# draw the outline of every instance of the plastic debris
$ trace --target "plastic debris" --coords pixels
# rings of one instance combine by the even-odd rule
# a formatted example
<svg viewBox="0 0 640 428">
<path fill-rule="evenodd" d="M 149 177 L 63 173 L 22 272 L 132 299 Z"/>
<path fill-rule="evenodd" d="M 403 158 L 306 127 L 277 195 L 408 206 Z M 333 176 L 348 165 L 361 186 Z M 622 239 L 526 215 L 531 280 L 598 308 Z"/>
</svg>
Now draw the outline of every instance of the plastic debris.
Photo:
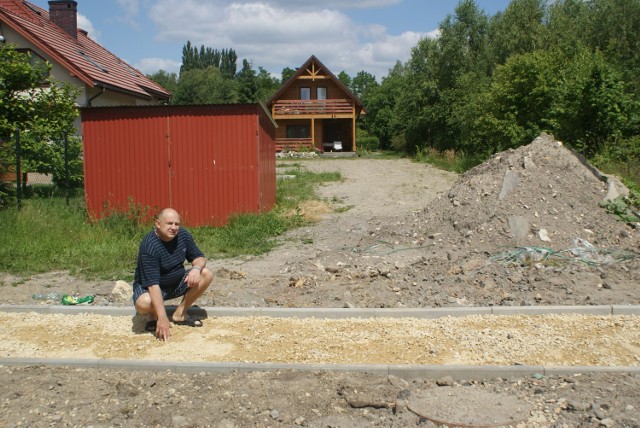
<svg viewBox="0 0 640 428">
<path fill-rule="evenodd" d="M 94 296 L 77 297 L 66 294 L 64 294 L 60 302 L 64 305 L 70 305 L 89 304 L 93 302 L 94 300 Z"/>
<path fill-rule="evenodd" d="M 499 253 L 489 258 L 493 261 L 508 264 L 533 264 L 546 261 L 565 262 L 581 262 L 591 265 L 606 265 L 633 259 L 640 257 L 638 254 L 632 252 L 613 249 L 600 249 L 595 247 L 586 240 L 579 238 L 573 238 L 574 247 L 562 250 L 555 250 L 551 248 L 530 246 L 519 246 L 512 250 Z"/>
</svg>

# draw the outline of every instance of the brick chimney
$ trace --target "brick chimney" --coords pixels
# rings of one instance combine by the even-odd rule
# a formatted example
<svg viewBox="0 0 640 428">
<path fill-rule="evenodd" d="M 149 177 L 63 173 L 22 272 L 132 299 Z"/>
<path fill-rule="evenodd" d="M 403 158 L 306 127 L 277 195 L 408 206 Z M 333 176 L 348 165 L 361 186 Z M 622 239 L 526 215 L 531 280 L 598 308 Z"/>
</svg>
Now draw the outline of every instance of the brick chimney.
<svg viewBox="0 0 640 428">
<path fill-rule="evenodd" d="M 49 16 L 51 21 L 69 34 L 75 39 L 77 39 L 77 2 L 72 0 L 52 0 L 48 2 L 49 6 Z"/>
</svg>

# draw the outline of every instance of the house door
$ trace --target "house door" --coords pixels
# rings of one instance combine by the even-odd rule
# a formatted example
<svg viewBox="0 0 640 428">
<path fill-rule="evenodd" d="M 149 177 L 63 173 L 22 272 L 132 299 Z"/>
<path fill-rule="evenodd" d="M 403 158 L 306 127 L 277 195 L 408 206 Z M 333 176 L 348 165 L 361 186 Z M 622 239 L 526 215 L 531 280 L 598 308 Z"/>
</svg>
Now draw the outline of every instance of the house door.
<svg viewBox="0 0 640 428">
<path fill-rule="evenodd" d="M 336 150 L 341 151 L 350 151 L 351 144 L 350 143 L 350 135 L 347 129 L 344 125 L 344 121 L 336 120 L 330 120 L 326 121 L 325 120 L 323 146 L 326 151 L 332 151 L 338 142 L 340 143 L 341 147 Z"/>
</svg>

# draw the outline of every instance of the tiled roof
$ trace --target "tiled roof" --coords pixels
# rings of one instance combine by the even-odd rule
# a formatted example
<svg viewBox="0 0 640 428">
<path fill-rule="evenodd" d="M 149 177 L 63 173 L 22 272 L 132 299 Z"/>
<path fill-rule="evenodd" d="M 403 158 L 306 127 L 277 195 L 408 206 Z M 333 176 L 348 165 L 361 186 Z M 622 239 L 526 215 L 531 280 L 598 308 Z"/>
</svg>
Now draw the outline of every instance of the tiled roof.
<svg viewBox="0 0 640 428">
<path fill-rule="evenodd" d="M 0 19 L 67 69 L 74 75 L 90 87 L 102 86 L 112 90 L 127 93 L 147 99 L 154 95 L 162 99 L 169 98 L 170 93 L 159 85 L 91 39 L 83 30 L 77 30 L 77 41 L 50 20 L 48 11 L 22 0 L 0 0 Z"/>
</svg>

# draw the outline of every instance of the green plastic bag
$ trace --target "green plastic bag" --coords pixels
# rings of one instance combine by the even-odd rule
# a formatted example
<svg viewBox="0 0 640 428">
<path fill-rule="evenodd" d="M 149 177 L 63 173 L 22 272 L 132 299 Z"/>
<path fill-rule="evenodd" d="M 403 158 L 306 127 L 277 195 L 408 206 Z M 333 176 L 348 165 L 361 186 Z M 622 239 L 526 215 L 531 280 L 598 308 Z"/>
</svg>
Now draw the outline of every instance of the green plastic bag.
<svg viewBox="0 0 640 428">
<path fill-rule="evenodd" d="M 94 300 L 94 296 L 76 297 L 65 294 L 64 294 L 61 300 L 62 305 L 68 305 L 89 304 L 93 302 Z"/>
</svg>

